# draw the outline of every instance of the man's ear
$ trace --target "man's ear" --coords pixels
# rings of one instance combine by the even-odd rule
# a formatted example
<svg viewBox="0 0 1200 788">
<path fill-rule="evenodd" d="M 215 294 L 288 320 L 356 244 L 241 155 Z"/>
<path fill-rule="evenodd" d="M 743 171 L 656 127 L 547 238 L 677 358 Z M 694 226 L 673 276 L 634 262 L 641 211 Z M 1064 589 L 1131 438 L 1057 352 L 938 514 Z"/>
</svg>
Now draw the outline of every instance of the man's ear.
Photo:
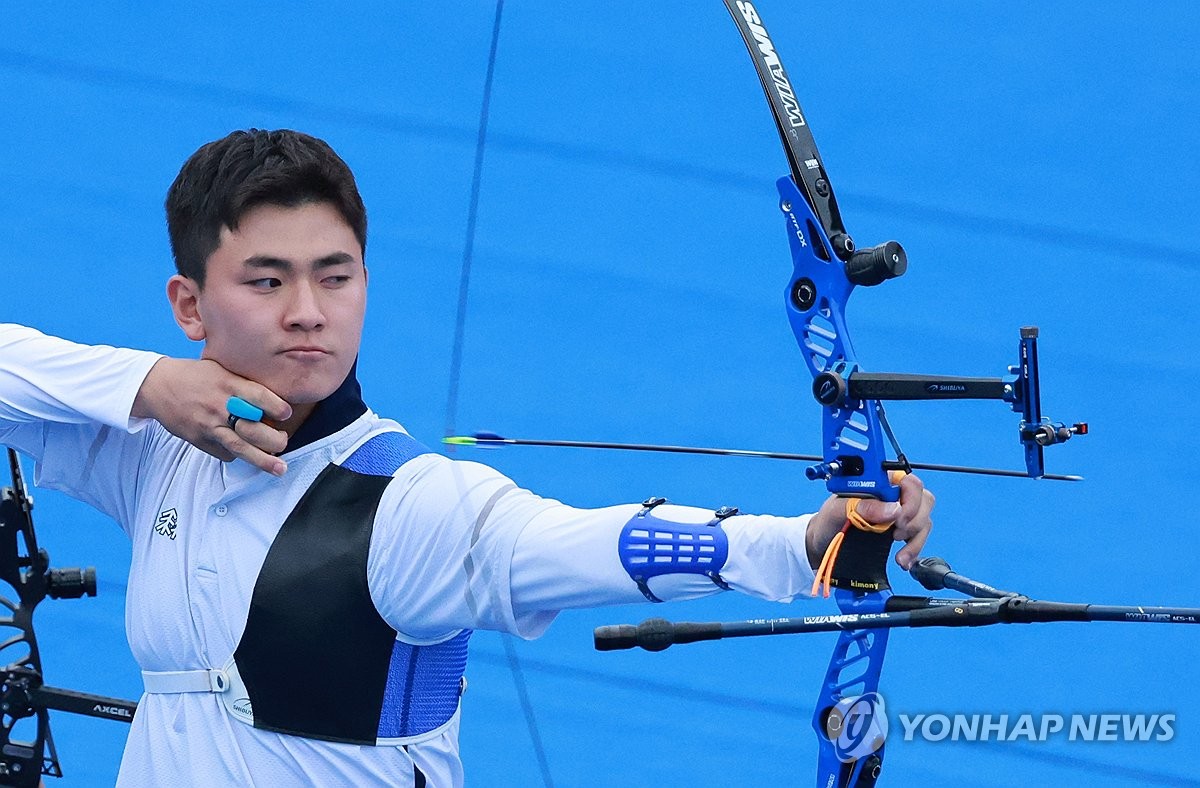
<svg viewBox="0 0 1200 788">
<path fill-rule="evenodd" d="M 200 341 L 206 339 L 206 333 L 198 306 L 199 286 L 193 279 L 176 274 L 167 281 L 167 295 L 176 321 L 188 338 L 194 341 Z"/>
</svg>

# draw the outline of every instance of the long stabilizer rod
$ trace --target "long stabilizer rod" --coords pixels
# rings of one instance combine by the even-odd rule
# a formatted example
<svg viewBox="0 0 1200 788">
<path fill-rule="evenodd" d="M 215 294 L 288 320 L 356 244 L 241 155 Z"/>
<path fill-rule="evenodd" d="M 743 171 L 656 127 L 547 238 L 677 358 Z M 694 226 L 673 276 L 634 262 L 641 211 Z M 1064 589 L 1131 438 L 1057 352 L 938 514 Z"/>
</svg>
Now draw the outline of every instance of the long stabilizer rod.
<svg viewBox="0 0 1200 788">
<path fill-rule="evenodd" d="M 674 644 L 739 637 L 866 629 L 894 628 L 986 626 L 994 624 L 1107 621 L 1111 622 L 1191 624 L 1200 623 L 1200 608 L 1156 607 L 1068 603 L 1034 600 L 1014 592 L 1004 591 L 954 572 L 946 561 L 937 557 L 926 557 L 909 571 L 925 588 L 936 591 L 948 588 L 974 596 L 962 600 L 896 595 L 887 600 L 885 612 L 868 614 L 841 614 L 717 623 L 671 622 L 661 618 L 649 619 L 638 625 L 612 625 L 597 628 L 594 632 L 595 648 L 602 651 L 628 649 L 638 647 L 651 651 L 661 651 Z"/>
<path fill-rule="evenodd" d="M 675 644 L 740 637 L 883 628 L 956 627 L 1019 623 L 1110 621 L 1114 622 L 1200 624 L 1200 608 L 1185 608 L 1097 605 L 1036 601 L 1021 597 L 1007 597 L 1000 600 L 971 599 L 927 608 L 874 614 L 844 614 L 720 623 L 673 623 L 661 618 L 649 619 L 638 625 L 614 625 L 599 627 L 594 632 L 595 649 L 603 651 L 627 649 L 639 647 L 649 651 L 661 651 Z"/>
</svg>

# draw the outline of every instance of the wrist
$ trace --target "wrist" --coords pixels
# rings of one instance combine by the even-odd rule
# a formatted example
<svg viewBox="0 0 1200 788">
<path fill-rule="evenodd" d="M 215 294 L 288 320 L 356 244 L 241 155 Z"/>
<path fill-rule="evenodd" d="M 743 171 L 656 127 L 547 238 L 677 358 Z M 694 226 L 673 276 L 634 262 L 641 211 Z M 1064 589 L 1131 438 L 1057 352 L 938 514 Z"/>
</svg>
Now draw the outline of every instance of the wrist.
<svg viewBox="0 0 1200 788">
<path fill-rule="evenodd" d="M 158 419 L 160 412 L 158 405 L 162 402 L 162 398 L 167 392 L 167 382 L 171 377 L 171 367 L 180 360 L 167 357 L 162 357 L 152 365 L 142 382 L 134 399 L 130 414 L 132 418 L 140 418 Z"/>
<path fill-rule="evenodd" d="M 844 502 L 836 496 L 831 495 L 825 501 L 819 510 L 810 518 L 805 537 L 805 544 L 810 566 L 815 570 L 820 564 L 827 548 L 837 531 L 841 529 L 843 520 L 839 512 L 844 511 Z"/>
</svg>

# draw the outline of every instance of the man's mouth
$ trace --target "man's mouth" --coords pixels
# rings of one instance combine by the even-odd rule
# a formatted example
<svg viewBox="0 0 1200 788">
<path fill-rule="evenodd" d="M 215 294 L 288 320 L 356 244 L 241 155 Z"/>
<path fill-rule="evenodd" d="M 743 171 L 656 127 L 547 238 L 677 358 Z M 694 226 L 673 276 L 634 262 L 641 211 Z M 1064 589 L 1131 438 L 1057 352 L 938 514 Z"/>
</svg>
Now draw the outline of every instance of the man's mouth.
<svg viewBox="0 0 1200 788">
<path fill-rule="evenodd" d="M 280 354 L 300 360 L 310 360 L 319 358 L 328 355 L 328 351 L 322 348 L 313 346 L 297 346 L 282 350 Z"/>
</svg>

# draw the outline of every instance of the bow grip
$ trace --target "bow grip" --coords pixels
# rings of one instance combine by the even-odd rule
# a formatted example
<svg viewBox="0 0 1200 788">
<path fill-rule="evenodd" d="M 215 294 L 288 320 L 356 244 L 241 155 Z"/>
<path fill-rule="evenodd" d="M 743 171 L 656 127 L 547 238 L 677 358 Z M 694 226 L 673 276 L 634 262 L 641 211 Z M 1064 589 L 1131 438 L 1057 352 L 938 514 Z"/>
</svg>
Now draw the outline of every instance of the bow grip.
<svg viewBox="0 0 1200 788">
<path fill-rule="evenodd" d="M 887 564 L 893 544 L 892 528 L 876 533 L 851 527 L 845 534 L 841 548 L 830 578 L 830 586 L 859 593 L 877 592 L 891 589 L 887 573 Z"/>
<path fill-rule="evenodd" d="M 877 592 L 891 589 L 887 573 L 887 566 L 893 543 L 894 523 L 869 524 L 856 512 L 857 501 L 862 499 L 847 498 L 846 503 L 849 526 L 844 534 L 841 548 L 830 578 L 830 583 L 833 587 L 857 592 Z M 893 488 L 898 487 L 906 473 L 898 470 L 888 472 L 888 480 Z M 854 525 L 854 520 L 858 520 L 864 524 L 860 526 Z"/>
</svg>

